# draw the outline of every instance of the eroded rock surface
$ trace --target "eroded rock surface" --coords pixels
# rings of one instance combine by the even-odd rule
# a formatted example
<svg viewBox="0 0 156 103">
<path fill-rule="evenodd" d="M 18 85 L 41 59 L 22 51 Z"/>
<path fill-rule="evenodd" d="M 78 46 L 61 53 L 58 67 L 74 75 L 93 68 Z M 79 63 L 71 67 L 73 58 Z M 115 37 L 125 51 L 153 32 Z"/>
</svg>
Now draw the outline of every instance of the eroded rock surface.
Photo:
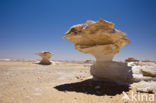
<svg viewBox="0 0 156 103">
<path fill-rule="evenodd" d="M 128 65 L 129 66 L 131 67 L 133 76 L 133 80 L 134 82 L 145 81 L 156 81 L 156 66 L 155 62 L 129 62 Z"/>
<path fill-rule="evenodd" d="M 131 57 L 130 57 L 126 59 L 125 58 L 125 62 L 139 62 L 139 60 L 135 58 Z"/>
<path fill-rule="evenodd" d="M 153 93 L 153 91 L 151 87 L 147 87 L 145 88 L 137 88 L 137 92 L 146 93 Z"/>
<path fill-rule="evenodd" d="M 68 40 L 75 44 L 75 49 L 79 50 L 79 51 L 84 53 L 88 53 L 92 55 L 96 58 L 96 63 L 91 67 L 91 71 L 90 71 L 94 78 L 94 79 L 98 80 L 102 80 L 121 81 L 131 81 L 132 77 L 132 72 L 130 67 L 129 67 L 124 63 L 113 62 L 112 60 L 115 54 L 116 54 L 119 52 L 120 48 L 124 47 L 130 41 L 126 38 L 126 34 L 114 28 L 114 24 L 100 19 L 100 20 L 96 22 L 92 21 L 88 21 L 84 24 L 81 24 L 73 26 L 64 34 L 67 35 L 63 38 Z"/>
<path fill-rule="evenodd" d="M 153 62 L 149 63 L 151 62 L 147 63 L 146 64 L 146 65 L 142 66 L 141 71 L 141 72 L 143 75 L 143 76 L 156 77 L 156 64 Z M 149 65 L 147 65 L 147 64 L 148 64 Z"/>
<path fill-rule="evenodd" d="M 36 53 L 36 55 L 40 56 L 42 59 L 40 62 L 40 64 L 48 65 L 51 64 L 50 60 L 48 59 L 52 58 L 50 57 L 54 55 L 53 54 L 49 52 L 44 51 L 40 53 Z"/>
</svg>

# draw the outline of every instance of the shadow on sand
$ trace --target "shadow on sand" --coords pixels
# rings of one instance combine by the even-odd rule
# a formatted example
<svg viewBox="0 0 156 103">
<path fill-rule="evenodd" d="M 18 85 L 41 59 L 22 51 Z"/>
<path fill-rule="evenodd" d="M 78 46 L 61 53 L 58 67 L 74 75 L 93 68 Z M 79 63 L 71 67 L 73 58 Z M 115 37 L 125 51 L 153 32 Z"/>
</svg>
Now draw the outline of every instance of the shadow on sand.
<svg viewBox="0 0 156 103">
<path fill-rule="evenodd" d="M 91 79 L 87 79 L 89 80 L 85 80 L 80 82 L 65 84 L 59 85 L 55 87 L 54 88 L 60 91 L 67 92 L 73 91 L 82 93 L 95 95 L 99 96 L 108 95 L 113 96 L 117 94 L 121 94 L 124 90 L 126 92 L 130 90 L 129 87 L 129 85 L 120 85 L 115 83 L 109 82 L 103 82 L 95 81 Z"/>
<path fill-rule="evenodd" d="M 44 65 L 51 65 L 52 63 L 47 64 L 39 63 L 31 63 L 33 64 Z"/>
</svg>

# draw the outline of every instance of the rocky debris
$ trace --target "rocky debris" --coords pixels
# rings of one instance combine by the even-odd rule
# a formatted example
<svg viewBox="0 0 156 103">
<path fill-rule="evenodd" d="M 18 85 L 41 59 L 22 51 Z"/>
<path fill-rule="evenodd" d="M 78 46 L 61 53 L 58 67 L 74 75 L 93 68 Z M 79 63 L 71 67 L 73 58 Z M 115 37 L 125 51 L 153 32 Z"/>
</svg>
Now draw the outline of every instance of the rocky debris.
<svg viewBox="0 0 156 103">
<path fill-rule="evenodd" d="M 43 51 L 40 53 L 34 53 L 37 55 L 41 57 L 42 59 L 40 62 L 40 64 L 47 65 L 51 64 L 50 60 L 48 59 L 52 58 L 50 57 L 54 55 L 53 54 L 49 52 Z"/>
<path fill-rule="evenodd" d="M 129 58 L 128 58 L 124 61 L 127 62 L 139 62 L 139 60 L 135 58 L 131 57 Z"/>
<path fill-rule="evenodd" d="M 141 62 L 129 62 L 127 63 L 129 67 L 131 67 L 133 75 L 133 81 L 132 79 L 133 82 L 146 81 L 156 81 L 156 64 L 153 62 L 143 62 L 139 61 Z"/>
<path fill-rule="evenodd" d="M 153 93 L 153 89 L 151 87 L 147 87 L 145 88 L 137 88 L 137 92 L 148 93 Z"/>
<path fill-rule="evenodd" d="M 80 76 L 75 76 L 76 79 L 82 80 L 86 77 L 85 76 L 79 75 Z"/>
<path fill-rule="evenodd" d="M 150 67 L 142 69 L 141 70 L 141 71 L 144 77 L 145 76 L 156 77 L 156 67 L 150 66 Z"/>
<path fill-rule="evenodd" d="M 131 81 L 132 79 L 132 73 L 131 68 L 128 67 L 125 63 L 113 62 L 112 60 L 115 54 L 116 54 L 119 52 L 120 48 L 124 47 L 130 41 L 126 38 L 126 34 L 114 28 L 114 24 L 104 20 L 100 19 L 97 22 L 93 21 L 88 21 L 84 24 L 75 25 L 73 26 L 65 33 L 65 37 L 62 39 L 67 39 L 73 43 L 75 44 L 75 49 L 79 50 L 81 52 L 88 54 L 88 53 L 92 55 L 96 58 L 96 63 L 91 66 L 91 70 L 90 71 L 93 76 L 95 80 L 106 81 L 110 80 L 111 81 L 126 81 L 124 82 Z"/>
</svg>

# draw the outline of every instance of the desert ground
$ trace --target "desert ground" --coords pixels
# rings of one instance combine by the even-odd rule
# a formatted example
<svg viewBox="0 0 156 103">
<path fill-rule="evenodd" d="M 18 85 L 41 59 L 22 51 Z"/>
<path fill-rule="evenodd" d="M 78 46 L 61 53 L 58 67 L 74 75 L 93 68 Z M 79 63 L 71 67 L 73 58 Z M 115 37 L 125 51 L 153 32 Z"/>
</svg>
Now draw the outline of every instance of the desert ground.
<svg viewBox="0 0 156 103">
<path fill-rule="evenodd" d="M 138 103 L 136 101 L 126 100 L 126 101 L 122 99 L 123 95 L 123 90 L 130 97 L 132 92 L 137 93 L 136 88 L 144 86 L 151 83 L 141 81 L 139 86 L 138 84 L 140 83 L 135 83 L 131 85 L 119 85 L 115 83 L 105 82 L 99 82 L 92 80 L 92 76 L 90 74 L 90 67 L 92 63 L 77 62 L 71 61 L 52 61 L 52 65 L 42 65 L 37 62 L 39 61 L 31 60 L 0 60 L 0 103 L 131 103 L 135 102 Z M 153 88 L 154 100 L 155 101 L 144 100 L 147 98 L 142 98 L 145 99 L 139 103 L 156 103 L 156 88 Z M 141 95 L 145 94 L 148 96 L 152 93 L 139 93 L 139 95 Z"/>
</svg>

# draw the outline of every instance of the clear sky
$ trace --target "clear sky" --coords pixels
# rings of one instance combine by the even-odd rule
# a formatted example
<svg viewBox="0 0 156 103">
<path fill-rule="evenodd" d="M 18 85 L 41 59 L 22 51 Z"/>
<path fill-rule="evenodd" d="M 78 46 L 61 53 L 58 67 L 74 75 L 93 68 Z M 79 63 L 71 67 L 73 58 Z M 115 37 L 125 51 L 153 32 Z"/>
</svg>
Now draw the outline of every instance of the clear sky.
<svg viewBox="0 0 156 103">
<path fill-rule="evenodd" d="M 0 0 L 0 58 L 39 58 L 32 53 L 40 52 L 44 50 L 52 52 L 55 54 L 53 59 L 65 59 L 69 60 L 73 59 L 77 60 L 92 59 L 94 58 L 90 55 L 84 54 L 74 49 L 74 45 L 67 40 L 62 40 L 64 34 L 72 25 L 84 23 L 88 20 L 92 20 L 97 21 L 99 18 L 115 23 L 115 28 L 116 28 L 128 34 L 127 38 L 131 40 L 131 43 L 122 48 L 119 53 L 115 58 L 117 60 L 123 60 L 128 57 L 135 57 L 139 59 L 147 59 L 156 60 L 156 0 Z"/>
</svg>

